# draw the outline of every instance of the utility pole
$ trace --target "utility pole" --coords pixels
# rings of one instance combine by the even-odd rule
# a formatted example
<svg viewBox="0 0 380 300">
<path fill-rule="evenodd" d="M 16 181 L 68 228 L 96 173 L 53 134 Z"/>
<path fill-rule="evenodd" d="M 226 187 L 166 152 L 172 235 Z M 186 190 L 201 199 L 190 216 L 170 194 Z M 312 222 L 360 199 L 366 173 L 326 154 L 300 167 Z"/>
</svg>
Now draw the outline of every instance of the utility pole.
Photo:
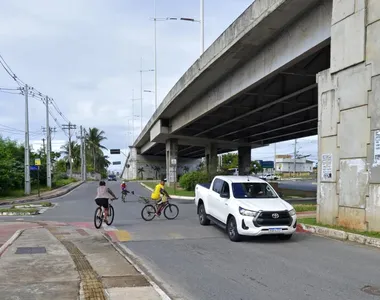
<svg viewBox="0 0 380 300">
<path fill-rule="evenodd" d="M 25 176 L 24 181 L 25 179 L 24 185 L 24 189 L 25 195 L 29 195 L 31 192 L 30 171 L 30 159 L 29 154 L 30 150 L 29 145 L 29 125 L 28 104 L 28 95 L 29 91 L 28 89 L 28 85 L 25 85 L 25 137 L 25 143 L 24 147 L 25 147 L 24 159 L 25 161 L 24 166 Z"/>
<path fill-rule="evenodd" d="M 74 125 L 69 122 L 69 124 L 67 125 L 62 125 L 62 128 L 68 130 L 69 137 L 68 152 L 68 156 L 70 168 L 69 173 L 69 177 L 72 178 L 72 167 L 71 150 L 72 152 L 71 145 L 71 129 L 76 129 L 76 125 Z"/>
<path fill-rule="evenodd" d="M 83 134 L 84 132 L 83 137 L 83 179 L 85 182 L 87 178 L 86 161 L 86 131 L 87 130 L 83 129 Z"/>
<path fill-rule="evenodd" d="M 47 154 L 46 158 L 47 166 L 46 171 L 47 169 L 47 187 L 50 188 L 52 187 L 51 168 L 51 133 L 49 123 L 49 98 L 47 97 L 45 98 L 46 110 L 46 120 L 47 146 Z"/>
<path fill-rule="evenodd" d="M 80 145 L 80 152 L 81 168 L 81 179 L 83 182 L 84 178 L 84 171 L 83 173 L 84 169 L 83 164 L 84 164 L 83 155 L 83 129 L 81 124 L 80 129 L 80 134 L 79 138 L 81 142 Z"/>
<path fill-rule="evenodd" d="M 297 149 L 297 139 L 295 139 L 294 148 L 294 178 L 296 175 L 296 165 Z"/>
<path fill-rule="evenodd" d="M 139 117 L 136 115 L 134 115 L 135 106 L 134 105 L 134 101 L 139 100 L 141 99 L 137 98 L 134 98 L 134 90 L 132 90 L 132 100 L 131 98 L 132 104 L 132 138 L 134 143 L 134 123 L 135 117 Z"/>
<path fill-rule="evenodd" d="M 44 152 L 46 156 L 45 140 L 45 138 L 42 138 L 43 144 L 43 154 Z"/>
</svg>

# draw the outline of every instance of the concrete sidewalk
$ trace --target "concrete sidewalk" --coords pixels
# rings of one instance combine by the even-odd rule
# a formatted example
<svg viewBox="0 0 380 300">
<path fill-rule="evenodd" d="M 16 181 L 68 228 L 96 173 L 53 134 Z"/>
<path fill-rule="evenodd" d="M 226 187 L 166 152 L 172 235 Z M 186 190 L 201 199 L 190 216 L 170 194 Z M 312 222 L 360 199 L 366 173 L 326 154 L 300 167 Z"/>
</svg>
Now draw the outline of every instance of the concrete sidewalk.
<svg viewBox="0 0 380 300">
<path fill-rule="evenodd" d="M 149 279 L 137 271 L 114 247 L 103 235 L 101 231 L 67 225 L 65 226 L 41 226 L 24 230 L 0 256 L 0 281 L 1 299 L 7 300 L 20 299 L 44 299 L 48 300 L 55 299 L 109 299 L 114 300 L 129 299 L 134 300 L 140 299 L 151 300 L 164 299 L 160 296 L 159 291 L 151 285 Z"/>
</svg>

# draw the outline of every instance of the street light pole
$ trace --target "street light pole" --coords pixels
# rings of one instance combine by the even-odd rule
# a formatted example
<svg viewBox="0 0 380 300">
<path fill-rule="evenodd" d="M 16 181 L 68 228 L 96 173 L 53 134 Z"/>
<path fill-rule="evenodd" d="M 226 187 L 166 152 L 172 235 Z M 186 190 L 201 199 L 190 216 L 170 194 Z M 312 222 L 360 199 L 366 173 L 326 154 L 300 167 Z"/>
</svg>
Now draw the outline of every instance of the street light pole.
<svg viewBox="0 0 380 300">
<path fill-rule="evenodd" d="M 201 34 L 200 40 L 201 38 L 200 44 L 201 42 L 201 48 L 200 55 L 202 55 L 204 51 L 204 0 L 200 0 L 200 26 Z"/>
<path fill-rule="evenodd" d="M 140 98 L 141 102 L 140 113 L 141 129 L 141 133 L 143 129 L 143 76 L 143 72 L 150 72 L 155 70 L 151 69 L 143 70 L 142 66 L 143 67 L 142 59 L 141 57 L 140 70 Z"/>
<path fill-rule="evenodd" d="M 156 0 L 154 0 L 154 81 L 155 89 L 154 87 L 155 95 L 155 109 L 157 109 L 157 39 L 156 34 L 157 36 L 156 23 L 157 23 L 156 16 Z"/>
</svg>

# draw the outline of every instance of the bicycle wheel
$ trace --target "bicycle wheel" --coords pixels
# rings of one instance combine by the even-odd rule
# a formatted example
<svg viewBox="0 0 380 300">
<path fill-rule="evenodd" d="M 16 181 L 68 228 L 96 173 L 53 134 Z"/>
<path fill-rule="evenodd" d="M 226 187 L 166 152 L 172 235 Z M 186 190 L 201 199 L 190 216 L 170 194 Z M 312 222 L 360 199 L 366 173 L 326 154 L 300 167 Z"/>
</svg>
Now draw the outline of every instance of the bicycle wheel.
<svg viewBox="0 0 380 300">
<path fill-rule="evenodd" d="M 110 204 L 109 203 L 108 214 L 108 218 L 106 223 L 107 225 L 111 225 L 113 223 L 114 217 L 114 209 L 112 205 Z"/>
<path fill-rule="evenodd" d="M 179 213 L 179 209 L 177 205 L 173 204 L 169 204 L 165 207 L 164 211 L 164 215 L 167 219 L 171 220 L 175 219 L 178 215 Z"/>
<path fill-rule="evenodd" d="M 94 218 L 94 224 L 95 228 L 99 229 L 101 227 L 103 220 L 103 214 L 101 208 L 102 207 L 98 207 L 95 211 Z"/>
<path fill-rule="evenodd" d="M 150 221 L 154 219 L 156 211 L 155 207 L 152 205 L 145 205 L 141 212 L 141 217 L 146 221 Z"/>
</svg>

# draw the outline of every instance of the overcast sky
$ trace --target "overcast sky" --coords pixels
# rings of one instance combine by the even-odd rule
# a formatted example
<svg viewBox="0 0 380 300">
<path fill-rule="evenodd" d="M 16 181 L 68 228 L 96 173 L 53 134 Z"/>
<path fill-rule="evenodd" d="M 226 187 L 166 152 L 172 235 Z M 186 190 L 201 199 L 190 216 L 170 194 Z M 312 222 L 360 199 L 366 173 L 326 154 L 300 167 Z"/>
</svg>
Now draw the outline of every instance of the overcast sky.
<svg viewBox="0 0 380 300">
<path fill-rule="evenodd" d="M 153 0 L 114 0 L 110 1 L 102 0 L 1 0 L 0 19 L 0 53 L 17 76 L 26 83 L 54 99 L 64 116 L 74 124 L 86 127 L 97 127 L 105 131 L 108 139 L 104 144 L 107 148 L 121 148 L 126 153 L 127 145 L 132 144 L 132 131 L 136 137 L 140 130 L 140 117 L 136 118 L 133 127 L 131 118 L 133 105 L 135 109 L 134 115 L 140 115 L 140 103 L 131 99 L 140 97 L 140 63 L 142 58 L 143 69 L 154 69 L 154 38 L 153 23 L 150 19 L 153 15 Z M 157 23 L 157 47 L 158 101 L 162 100 L 175 83 L 199 56 L 199 23 L 169 21 Z M 205 47 L 207 47 L 251 4 L 253 0 L 205 0 Z M 24 142 L 24 96 L 0 92 L 0 134 Z M 199 18 L 199 0 L 157 0 L 157 17 L 184 17 Z M 34 148 L 40 147 L 43 134 L 41 127 L 45 125 L 45 108 L 42 102 L 32 98 L 29 103 L 31 140 Z M 312 160 L 317 158 L 316 136 L 299 141 L 300 153 L 312 155 Z M 143 120 L 144 125 L 153 113 L 154 107 L 154 94 L 144 93 Z M 256 159 L 272 160 L 274 156 L 274 145 L 254 150 L 252 156 Z M 51 118 L 50 125 L 57 127 L 57 131 L 53 136 L 53 150 L 58 150 L 67 138 Z M 0 66 L 0 88 L 14 88 L 19 87 Z M 289 154 L 294 152 L 293 140 L 277 145 L 277 154 Z M 145 72 L 143 79 L 143 89 L 154 90 L 154 79 L 153 72 Z M 53 111 L 60 125 L 66 123 L 58 113 Z M 124 155 L 115 155 L 111 159 L 124 161 Z M 113 166 L 115 170 L 121 167 Z"/>
</svg>

